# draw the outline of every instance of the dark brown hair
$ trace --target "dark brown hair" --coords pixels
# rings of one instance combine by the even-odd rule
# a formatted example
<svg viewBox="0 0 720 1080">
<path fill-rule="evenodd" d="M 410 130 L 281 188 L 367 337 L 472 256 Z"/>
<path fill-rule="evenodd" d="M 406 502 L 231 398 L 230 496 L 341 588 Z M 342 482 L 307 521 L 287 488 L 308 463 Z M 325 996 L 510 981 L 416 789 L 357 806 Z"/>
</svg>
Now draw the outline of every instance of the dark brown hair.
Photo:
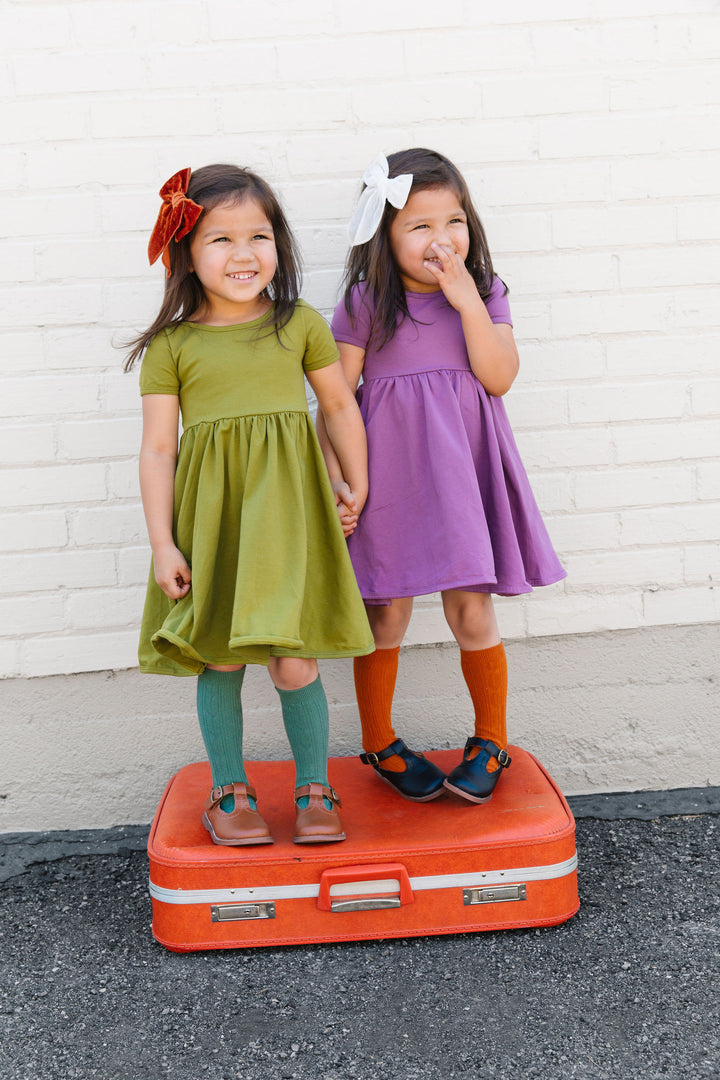
<svg viewBox="0 0 720 1080">
<path fill-rule="evenodd" d="M 267 318 L 268 324 L 277 335 L 293 314 L 300 290 L 300 259 L 297 245 L 278 200 L 271 188 L 263 179 L 248 169 L 226 164 L 216 164 L 194 170 L 191 174 L 186 195 L 206 211 L 219 205 L 253 199 L 260 205 L 272 226 L 277 254 L 277 269 L 264 295 L 274 302 Z M 151 327 L 128 343 L 130 350 L 123 369 L 128 372 L 141 356 L 154 336 L 162 330 L 187 320 L 202 306 L 204 299 L 203 289 L 195 274 L 191 273 L 190 244 L 193 230 L 178 242 L 172 240 L 168 246 L 171 274 L 166 280 L 164 298 L 159 312 Z"/>
<path fill-rule="evenodd" d="M 389 343 L 403 318 L 411 318 L 401 277 L 390 245 L 390 227 L 399 210 L 387 202 L 380 224 L 374 236 L 366 243 L 352 248 L 348 256 L 343 282 L 345 307 L 352 320 L 353 310 L 353 291 L 362 281 L 366 287 L 365 301 L 373 307 L 372 336 L 378 349 Z M 469 234 L 469 249 L 465 264 L 476 284 L 481 298 L 485 300 L 491 292 L 494 273 L 486 236 L 465 181 L 456 167 L 440 153 L 423 148 L 413 148 L 391 154 L 387 158 L 390 178 L 411 172 L 413 178 L 410 193 L 433 188 L 448 188 L 457 194 L 466 215 Z"/>
</svg>

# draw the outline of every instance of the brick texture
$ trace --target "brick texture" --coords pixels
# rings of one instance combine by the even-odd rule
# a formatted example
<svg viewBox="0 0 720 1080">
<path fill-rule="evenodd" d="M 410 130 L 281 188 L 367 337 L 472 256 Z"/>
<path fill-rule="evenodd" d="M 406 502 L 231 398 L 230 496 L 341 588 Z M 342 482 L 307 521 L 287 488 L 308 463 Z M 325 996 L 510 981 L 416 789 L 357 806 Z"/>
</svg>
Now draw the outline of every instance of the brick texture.
<svg viewBox="0 0 720 1080">
<path fill-rule="evenodd" d="M 485 223 L 497 270 L 508 283 L 522 367 L 506 402 L 538 500 L 570 577 L 532 597 L 498 602 L 501 629 L 515 638 L 706 622 L 717 617 L 720 520 L 720 377 L 717 366 L 720 142 L 718 135 L 720 29 L 710 0 L 607 0 L 548 0 L 543 5 L 371 0 L 359 7 L 317 0 L 251 6 L 230 0 L 178 0 L 169 19 L 165 2 L 6 0 L 0 18 L 3 148 L 0 154 L 0 230 L 7 240 L 1 271 L 6 314 L 0 326 L 0 455 L 2 598 L 0 676 L 38 676 L 132 666 L 148 559 L 137 482 L 139 407 L 136 375 L 121 376 L 121 344 L 153 319 L 163 289 L 162 268 L 148 269 L 144 254 L 161 184 L 175 169 L 229 159 L 258 168 L 278 189 L 304 250 L 307 298 L 328 316 L 336 300 L 345 253 L 345 228 L 365 165 L 379 151 L 426 144 L 449 154 L 463 170 Z M 408 639 L 426 645 L 448 636 L 435 598 L 420 602 Z"/>
</svg>

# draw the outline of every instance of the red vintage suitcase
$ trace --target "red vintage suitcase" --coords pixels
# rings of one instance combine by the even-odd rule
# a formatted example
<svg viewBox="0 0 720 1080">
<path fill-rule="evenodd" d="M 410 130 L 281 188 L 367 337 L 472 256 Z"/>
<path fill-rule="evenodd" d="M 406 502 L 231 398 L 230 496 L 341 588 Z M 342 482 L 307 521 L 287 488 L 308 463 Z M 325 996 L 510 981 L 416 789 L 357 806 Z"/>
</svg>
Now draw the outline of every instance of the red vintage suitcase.
<svg viewBox="0 0 720 1080">
<path fill-rule="evenodd" d="M 518 747 L 509 747 L 513 760 L 488 804 L 475 805 L 449 794 L 424 805 L 405 801 L 355 758 L 332 758 L 329 763 L 330 783 L 341 793 L 346 842 L 299 846 L 293 843 L 293 762 L 250 762 L 247 772 L 258 791 L 259 806 L 276 840 L 273 845 L 233 848 L 212 845 L 200 819 L 212 783 L 208 763 L 188 764 L 170 780 L 155 816 L 148 841 L 154 937 L 167 948 L 178 951 L 404 937 L 559 924 L 578 910 L 574 819 L 564 797 L 536 759 Z M 447 771 L 460 759 L 460 750 L 428 753 L 428 757 Z"/>
</svg>

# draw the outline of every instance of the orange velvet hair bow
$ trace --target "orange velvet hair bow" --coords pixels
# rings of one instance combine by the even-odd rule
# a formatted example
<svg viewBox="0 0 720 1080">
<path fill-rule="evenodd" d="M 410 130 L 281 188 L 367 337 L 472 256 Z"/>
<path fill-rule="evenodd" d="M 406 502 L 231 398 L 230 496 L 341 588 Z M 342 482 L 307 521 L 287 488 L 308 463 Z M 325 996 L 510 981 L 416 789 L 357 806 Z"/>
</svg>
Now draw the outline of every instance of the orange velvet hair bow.
<svg viewBox="0 0 720 1080">
<path fill-rule="evenodd" d="M 191 174 L 191 169 L 187 168 L 177 172 L 164 184 L 159 193 L 163 201 L 159 214 L 148 245 L 148 255 L 151 266 L 162 253 L 162 260 L 170 277 L 168 246 L 173 237 L 178 241 L 191 231 L 204 209 L 185 195 Z"/>
</svg>

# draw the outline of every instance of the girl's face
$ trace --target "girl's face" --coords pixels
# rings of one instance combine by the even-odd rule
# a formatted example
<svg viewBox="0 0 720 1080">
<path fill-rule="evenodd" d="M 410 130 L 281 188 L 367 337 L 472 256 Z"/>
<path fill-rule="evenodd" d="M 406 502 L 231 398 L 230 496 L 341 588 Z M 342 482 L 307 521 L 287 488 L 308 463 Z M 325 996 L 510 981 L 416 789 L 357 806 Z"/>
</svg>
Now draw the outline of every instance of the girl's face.
<svg viewBox="0 0 720 1080">
<path fill-rule="evenodd" d="M 199 314 L 203 322 L 218 325 L 230 325 L 258 318 L 267 311 L 270 302 L 260 295 L 270 283 L 276 271 L 277 255 L 272 226 L 260 204 L 251 197 L 240 202 L 224 203 L 204 212 L 190 239 L 191 265 L 205 292 L 206 304 Z"/>
<path fill-rule="evenodd" d="M 469 250 L 469 234 L 466 215 L 457 194 L 450 187 L 439 187 L 420 190 L 410 195 L 404 208 L 398 211 L 390 227 L 390 243 L 405 289 L 414 292 L 437 292 L 441 287 L 425 264 L 430 261 L 441 266 L 437 253 L 430 247 L 434 242 L 460 255 L 465 260 Z"/>
</svg>

